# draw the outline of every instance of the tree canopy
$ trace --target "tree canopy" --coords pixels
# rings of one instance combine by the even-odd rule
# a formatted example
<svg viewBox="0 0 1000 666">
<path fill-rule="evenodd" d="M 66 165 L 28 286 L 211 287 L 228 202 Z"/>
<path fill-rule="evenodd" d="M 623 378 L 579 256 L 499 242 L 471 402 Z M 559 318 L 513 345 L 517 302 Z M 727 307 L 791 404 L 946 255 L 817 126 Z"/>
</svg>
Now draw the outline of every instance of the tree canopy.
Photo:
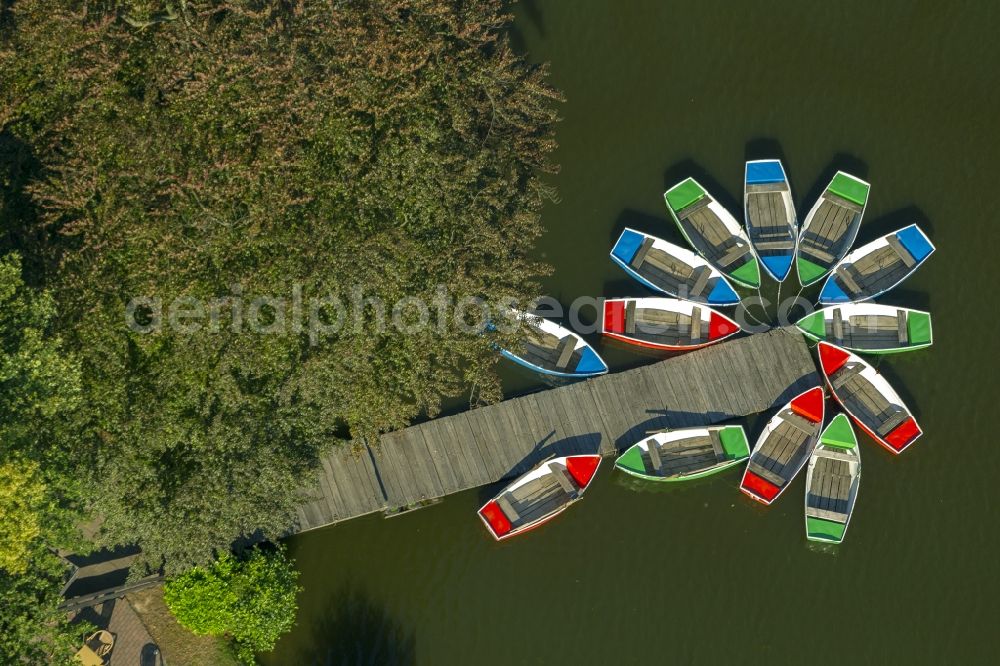
<svg viewBox="0 0 1000 666">
<path fill-rule="evenodd" d="M 295 298 L 377 298 L 389 308 L 406 297 L 431 302 L 442 286 L 453 297 L 528 298 L 546 268 L 532 261 L 529 252 L 540 231 L 538 208 L 553 193 L 539 177 L 548 171 L 557 94 L 546 82 L 545 68 L 526 65 L 509 47 L 499 0 L 465 3 L 443 0 L 373 0 L 347 3 L 200 0 L 78 3 L 67 0 L 17 0 L 0 21 L 0 128 L 18 161 L 17 178 L 8 179 L 7 244 L 22 249 L 33 280 L 51 290 L 58 305 L 58 331 L 82 362 L 82 393 L 87 417 L 77 436 L 91 451 L 89 501 L 103 517 L 103 542 L 137 542 L 155 566 L 163 556 L 172 572 L 206 561 L 237 538 L 257 531 L 273 538 L 287 528 L 325 448 L 403 426 L 420 413 L 435 414 L 444 399 L 475 391 L 479 401 L 499 398 L 493 340 L 449 326 L 381 327 L 375 305 L 334 333 L 291 323 Z M 218 325 L 182 326 L 171 304 L 214 301 L 226 297 Z M 163 305 L 164 326 L 145 334 L 126 326 L 126 308 L 137 298 Z M 256 312 L 270 332 L 249 331 L 233 302 L 269 299 Z M 336 310 L 329 301 L 304 313 L 328 325 Z M 149 305 L 138 319 L 154 322 L 156 309 Z"/>
<path fill-rule="evenodd" d="M 77 528 L 84 515 L 81 508 L 83 490 L 76 473 L 88 455 L 75 437 L 81 397 L 79 365 L 51 332 L 55 305 L 49 295 L 25 286 L 21 277 L 21 261 L 15 253 L 0 258 L 0 664 L 67 663 L 78 635 L 67 626 L 65 614 L 57 610 L 66 569 L 52 549 L 83 547 Z"/>
</svg>

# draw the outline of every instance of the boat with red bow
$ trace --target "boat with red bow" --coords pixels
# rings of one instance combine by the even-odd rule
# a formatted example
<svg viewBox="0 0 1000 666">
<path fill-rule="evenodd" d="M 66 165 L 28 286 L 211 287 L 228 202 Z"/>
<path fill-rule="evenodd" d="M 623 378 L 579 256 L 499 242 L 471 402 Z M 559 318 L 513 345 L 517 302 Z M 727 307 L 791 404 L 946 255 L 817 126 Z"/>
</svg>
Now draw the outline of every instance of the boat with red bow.
<svg viewBox="0 0 1000 666">
<path fill-rule="evenodd" d="M 609 299 L 604 302 L 602 326 L 602 334 L 624 342 L 658 350 L 677 351 L 691 350 L 717 343 L 739 332 L 741 328 L 734 320 L 707 306 L 680 299 L 658 297 Z"/>
<path fill-rule="evenodd" d="M 823 387 L 815 387 L 798 395 L 780 409 L 765 426 L 754 449 L 740 485 L 740 490 L 756 501 L 769 505 L 780 496 L 806 464 L 818 439 L 823 424 L 825 405 Z"/>
<path fill-rule="evenodd" d="M 532 529 L 550 520 L 579 500 L 594 478 L 601 461 L 601 456 L 595 454 L 560 457 L 543 462 L 511 483 L 479 510 L 478 514 L 492 536 L 498 540 L 504 540 Z"/>
<path fill-rule="evenodd" d="M 897 455 L 909 447 L 922 435 L 922 431 L 911 412 L 887 380 L 869 364 L 856 355 L 842 348 L 826 342 L 818 342 L 821 369 L 834 397 L 860 428 L 889 451 Z"/>
</svg>

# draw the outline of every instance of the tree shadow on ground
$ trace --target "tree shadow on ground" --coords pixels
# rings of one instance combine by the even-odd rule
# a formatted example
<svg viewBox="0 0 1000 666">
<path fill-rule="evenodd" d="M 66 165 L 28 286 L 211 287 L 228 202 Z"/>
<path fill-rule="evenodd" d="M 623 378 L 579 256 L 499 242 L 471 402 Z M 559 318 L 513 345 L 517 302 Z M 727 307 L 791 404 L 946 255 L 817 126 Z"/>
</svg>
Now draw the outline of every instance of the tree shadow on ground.
<svg viewBox="0 0 1000 666">
<path fill-rule="evenodd" d="M 332 596 L 329 603 L 313 625 L 310 645 L 299 652 L 298 657 L 293 663 L 320 666 L 408 666 L 416 664 L 416 637 L 412 630 L 405 628 L 401 622 L 357 587 L 348 585 Z"/>
</svg>

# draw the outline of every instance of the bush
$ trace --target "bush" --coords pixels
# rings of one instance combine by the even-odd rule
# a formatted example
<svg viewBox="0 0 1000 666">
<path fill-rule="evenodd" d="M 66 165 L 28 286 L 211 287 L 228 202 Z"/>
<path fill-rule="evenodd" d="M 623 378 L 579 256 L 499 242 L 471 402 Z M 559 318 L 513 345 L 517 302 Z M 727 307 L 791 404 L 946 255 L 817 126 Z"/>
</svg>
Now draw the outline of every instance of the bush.
<svg viewBox="0 0 1000 666">
<path fill-rule="evenodd" d="M 196 567 L 166 583 L 164 597 L 166 604 L 182 626 L 198 635 L 227 636 L 233 640 L 239 660 L 249 664 L 255 663 L 254 653 L 272 650 L 280 636 L 293 626 L 297 608 L 296 599 L 298 573 L 284 554 L 284 550 L 266 551 L 255 547 L 247 557 L 239 559 L 227 553 L 207 567 Z"/>
</svg>

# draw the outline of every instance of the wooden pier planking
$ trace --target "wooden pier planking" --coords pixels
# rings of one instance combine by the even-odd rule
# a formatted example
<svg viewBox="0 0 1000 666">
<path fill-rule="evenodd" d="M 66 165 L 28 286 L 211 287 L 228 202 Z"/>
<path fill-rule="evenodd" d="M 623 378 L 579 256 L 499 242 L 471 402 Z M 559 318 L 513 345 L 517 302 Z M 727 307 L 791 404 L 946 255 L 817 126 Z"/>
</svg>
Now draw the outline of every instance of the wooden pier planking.
<svg viewBox="0 0 1000 666">
<path fill-rule="evenodd" d="M 796 329 L 775 329 L 620 372 L 505 400 L 500 403 L 434 419 L 380 436 L 369 451 L 352 452 L 347 446 L 334 449 L 323 457 L 316 486 L 304 494 L 311 499 L 300 507 L 295 533 L 375 512 L 402 508 L 523 473 L 547 456 L 597 452 L 607 457 L 643 438 L 647 430 L 707 425 L 773 409 L 810 387 L 821 385 L 812 356 L 801 334 Z"/>
</svg>

